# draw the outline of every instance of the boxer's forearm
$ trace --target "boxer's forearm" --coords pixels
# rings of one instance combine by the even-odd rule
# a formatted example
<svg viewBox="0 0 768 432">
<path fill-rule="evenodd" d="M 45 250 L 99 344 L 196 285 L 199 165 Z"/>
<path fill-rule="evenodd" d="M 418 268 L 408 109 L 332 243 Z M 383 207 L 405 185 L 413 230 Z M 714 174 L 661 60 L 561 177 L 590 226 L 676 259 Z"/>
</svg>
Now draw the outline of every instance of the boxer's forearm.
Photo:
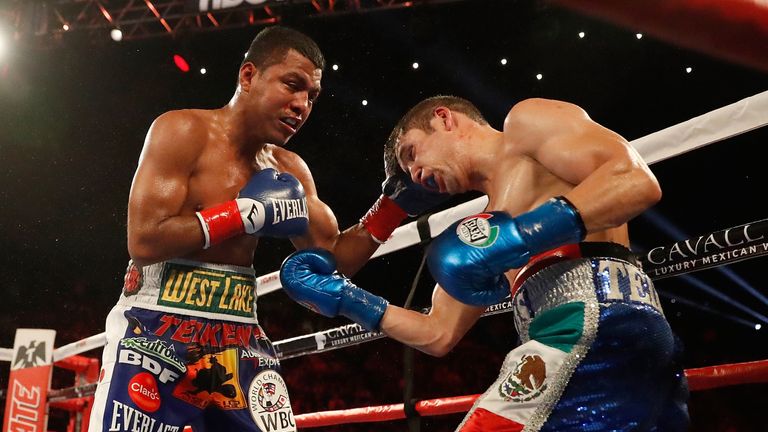
<svg viewBox="0 0 768 432">
<path fill-rule="evenodd" d="M 352 276 L 364 265 L 377 249 L 380 244 L 374 240 L 368 230 L 360 223 L 356 224 L 341 232 L 335 215 L 331 209 L 314 195 L 306 197 L 309 211 L 309 229 L 306 235 L 292 238 L 291 240 L 296 248 L 300 250 L 311 248 L 322 248 L 332 252 L 335 257 L 340 272 L 348 276 Z"/>
<path fill-rule="evenodd" d="M 378 248 L 381 245 L 373 239 L 370 234 L 363 225 L 358 223 L 342 232 L 336 242 L 333 252 L 336 258 L 340 272 L 350 277 L 355 274 L 362 268 Z"/>
<path fill-rule="evenodd" d="M 389 304 L 381 322 L 381 331 L 391 338 L 397 341 L 430 355 L 440 357 L 448 353 L 458 341 L 436 322 L 427 315 L 412 310 L 408 310 Z"/>
<path fill-rule="evenodd" d="M 450 297 L 442 288 L 436 287 L 433 297 L 433 303 L 429 315 L 391 305 L 388 306 L 380 324 L 381 331 L 391 338 L 431 355 L 436 356 L 442 356 L 448 353 L 461 339 L 474 324 L 484 311 L 484 307 L 476 307 L 463 304 Z"/>
<path fill-rule="evenodd" d="M 129 220 L 128 233 L 128 250 L 132 260 L 138 265 L 143 266 L 176 257 L 184 256 L 202 249 L 205 242 L 204 236 L 198 217 L 193 215 L 175 216 L 156 222 L 146 222 L 140 223 Z"/>
</svg>

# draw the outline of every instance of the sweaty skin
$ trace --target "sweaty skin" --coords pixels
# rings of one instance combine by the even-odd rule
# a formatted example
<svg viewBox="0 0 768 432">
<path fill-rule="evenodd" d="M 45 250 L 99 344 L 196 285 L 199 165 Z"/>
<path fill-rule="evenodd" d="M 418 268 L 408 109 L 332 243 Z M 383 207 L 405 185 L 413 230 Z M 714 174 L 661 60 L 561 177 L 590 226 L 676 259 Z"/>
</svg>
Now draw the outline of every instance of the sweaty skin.
<svg viewBox="0 0 768 432">
<path fill-rule="evenodd" d="M 660 200 L 661 192 L 656 179 L 637 152 L 622 137 L 591 120 L 584 110 L 575 105 L 560 101 L 541 99 L 527 99 L 515 105 L 505 119 L 503 132 L 479 123 L 462 114 L 444 107 L 435 108 L 430 123 L 435 132 L 428 132 L 415 128 L 404 131 L 395 150 L 401 167 L 411 174 L 413 181 L 427 188 L 434 183 L 441 192 L 459 193 L 475 189 L 489 196 L 488 211 L 501 210 L 515 216 L 535 208 L 553 196 L 563 195 L 579 210 L 588 232 L 586 241 L 614 242 L 629 247 L 627 222 Z M 391 337 L 430 354 L 440 356 L 450 351 L 482 314 L 484 308 L 465 305 L 450 297 L 440 286 L 436 286 L 433 295 L 431 313 L 426 315 L 389 305 L 381 322 L 382 331 Z M 511 282 L 519 269 L 513 269 L 506 273 Z"/>
<path fill-rule="evenodd" d="M 359 223 L 341 234 L 334 214 L 318 197 L 314 181 L 307 165 L 297 154 L 282 148 L 306 121 L 320 92 L 321 70 L 305 57 L 294 50 L 289 50 L 281 62 L 260 70 L 250 63 L 245 63 L 240 70 L 237 90 L 229 103 L 222 108 L 210 110 L 182 110 L 165 113 L 156 119 L 147 134 L 131 189 L 128 210 L 128 248 L 130 256 L 137 265 L 146 265 L 172 258 L 179 257 L 204 262 L 232 264 L 251 267 L 259 237 L 251 235 L 236 236 L 204 250 L 204 236 L 195 212 L 236 198 L 238 193 L 254 173 L 266 168 L 293 174 L 302 184 L 305 190 L 309 214 L 309 230 L 307 235 L 291 239 L 297 248 L 322 247 L 334 252 L 343 271 L 353 275 L 378 246 Z"/>
</svg>

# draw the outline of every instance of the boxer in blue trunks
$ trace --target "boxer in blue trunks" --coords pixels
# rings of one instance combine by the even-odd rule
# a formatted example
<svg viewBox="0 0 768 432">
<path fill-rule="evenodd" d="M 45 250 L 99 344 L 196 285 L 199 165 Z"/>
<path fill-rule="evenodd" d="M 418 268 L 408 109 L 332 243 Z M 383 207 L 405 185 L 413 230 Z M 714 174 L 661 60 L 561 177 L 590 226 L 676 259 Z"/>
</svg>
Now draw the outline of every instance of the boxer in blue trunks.
<svg viewBox="0 0 768 432">
<path fill-rule="evenodd" d="M 193 109 L 166 112 L 155 120 L 147 135 L 131 189 L 128 207 L 128 250 L 131 257 L 121 298 L 107 317 L 102 369 L 89 424 L 89 432 L 111 431 L 149 432 L 180 431 L 189 424 L 195 431 L 284 432 L 296 430 L 289 394 L 274 350 L 256 317 L 256 290 L 253 265 L 260 236 L 289 238 L 297 249 L 320 247 L 336 252 L 340 268 L 351 275 L 358 270 L 407 215 L 421 212 L 436 193 L 414 190 L 400 176 L 385 179 L 383 193 L 359 223 L 340 233 L 334 213 L 319 199 L 309 168 L 297 154 L 282 148 L 308 118 L 319 95 L 324 59 L 317 45 L 307 35 L 278 25 L 264 30 L 255 37 L 239 69 L 237 87 L 231 101 L 222 108 L 209 110 Z"/>
<path fill-rule="evenodd" d="M 652 283 L 630 251 L 627 222 L 661 199 L 660 187 L 647 165 L 624 138 L 591 120 L 583 109 L 567 102 L 532 98 L 516 104 L 507 115 L 502 131 L 492 128 L 471 102 L 451 96 L 439 96 L 419 102 L 397 124 L 385 148 L 385 160 L 398 164 L 420 187 L 437 192 L 453 194 L 473 190 L 485 193 L 490 200 L 485 211 L 454 223 L 432 242 L 426 259 L 436 283 L 430 314 L 426 315 L 389 305 L 387 301 L 356 286 L 337 270 L 333 255 L 324 249 L 303 250 L 286 259 L 280 272 L 284 287 L 294 299 L 328 316 L 340 314 L 425 352 L 439 356 L 447 353 L 479 318 L 485 307 L 512 294 L 515 326 L 523 343 L 508 354 L 499 376 L 467 414 L 457 431 L 683 431 L 687 429 L 687 386 L 679 360 L 680 349 L 664 315 Z"/>
</svg>

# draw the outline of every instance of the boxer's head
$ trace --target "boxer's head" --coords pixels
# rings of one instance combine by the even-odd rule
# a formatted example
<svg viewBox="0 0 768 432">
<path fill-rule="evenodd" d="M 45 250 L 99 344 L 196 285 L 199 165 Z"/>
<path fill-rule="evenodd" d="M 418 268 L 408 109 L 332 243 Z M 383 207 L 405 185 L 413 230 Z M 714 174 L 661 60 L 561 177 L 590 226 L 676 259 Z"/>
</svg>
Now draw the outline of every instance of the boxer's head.
<svg viewBox="0 0 768 432">
<path fill-rule="evenodd" d="M 261 30 L 253 40 L 239 71 L 237 98 L 243 109 L 246 125 L 257 136 L 266 142 L 281 145 L 286 143 L 306 121 L 321 90 L 320 82 L 325 63 L 324 57 L 316 43 L 306 35 L 288 28 L 277 26 Z"/>
<path fill-rule="evenodd" d="M 317 44 L 311 38 L 300 32 L 283 26 L 274 26 L 263 29 L 255 36 L 243 61 L 241 67 L 247 63 L 251 63 L 258 69 L 263 70 L 271 66 L 282 62 L 291 49 L 310 61 L 317 69 L 324 70 L 325 64 L 325 59 Z"/>
<path fill-rule="evenodd" d="M 385 144 L 385 167 L 398 167 L 409 173 L 414 182 L 433 190 L 437 189 L 442 192 L 457 193 L 467 190 L 468 175 L 461 156 L 467 149 L 463 132 L 470 121 L 484 126 L 489 124 L 477 108 L 470 101 L 454 96 L 435 96 L 422 101 L 409 110 L 396 125 Z"/>
</svg>

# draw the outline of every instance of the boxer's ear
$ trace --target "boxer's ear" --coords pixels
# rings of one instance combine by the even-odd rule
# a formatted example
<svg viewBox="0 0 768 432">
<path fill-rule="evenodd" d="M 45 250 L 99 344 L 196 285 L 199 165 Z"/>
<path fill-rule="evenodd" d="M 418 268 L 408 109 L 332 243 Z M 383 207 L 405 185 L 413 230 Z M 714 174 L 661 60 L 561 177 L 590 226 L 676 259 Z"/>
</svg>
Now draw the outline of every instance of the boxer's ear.
<svg viewBox="0 0 768 432">
<path fill-rule="evenodd" d="M 444 130 L 450 131 L 456 128 L 456 120 L 454 116 L 452 111 L 448 108 L 444 106 L 439 106 L 434 109 L 433 113 L 434 117 L 438 120 Z"/>
<path fill-rule="evenodd" d="M 253 79 L 259 74 L 258 70 L 254 64 L 250 62 L 245 62 L 241 67 L 239 71 L 239 77 L 238 82 L 243 92 L 248 92 L 251 90 L 252 84 Z"/>
</svg>

